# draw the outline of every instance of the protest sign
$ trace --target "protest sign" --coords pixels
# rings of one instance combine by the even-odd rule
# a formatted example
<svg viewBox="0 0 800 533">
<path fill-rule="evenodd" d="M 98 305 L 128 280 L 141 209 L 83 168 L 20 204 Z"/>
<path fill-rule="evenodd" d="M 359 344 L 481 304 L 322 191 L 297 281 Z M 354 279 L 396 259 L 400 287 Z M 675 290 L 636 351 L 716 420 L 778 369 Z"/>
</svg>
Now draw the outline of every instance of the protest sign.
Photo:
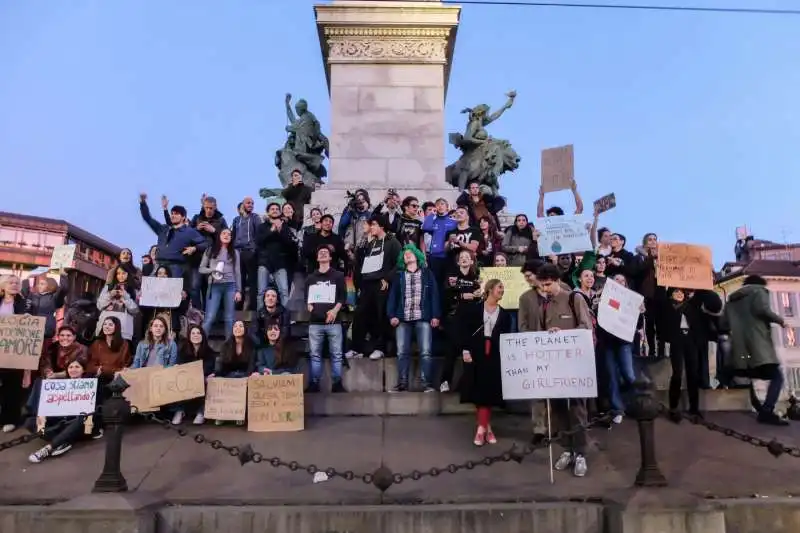
<svg viewBox="0 0 800 533">
<path fill-rule="evenodd" d="M 248 378 L 209 378 L 206 384 L 206 393 L 204 415 L 207 419 L 216 420 L 244 421 L 246 417 Z"/>
<path fill-rule="evenodd" d="M 159 409 L 150 405 L 149 400 L 149 388 L 150 376 L 161 369 L 163 367 L 146 367 L 137 369 L 125 369 L 120 372 L 121 377 L 125 380 L 129 387 L 124 391 L 123 395 L 129 402 L 134 411 L 143 413 L 156 411 Z"/>
<path fill-rule="evenodd" d="M 83 414 L 90 415 L 94 413 L 96 404 L 98 380 L 94 378 L 86 379 L 47 379 L 42 381 L 37 416 L 44 417 L 54 417 L 75 416 Z"/>
<path fill-rule="evenodd" d="M 261 432 L 300 431 L 304 429 L 304 398 L 303 394 L 304 376 L 299 373 L 289 375 L 272 375 L 253 377 L 248 378 L 248 402 L 247 411 L 248 431 Z"/>
<path fill-rule="evenodd" d="M 157 407 L 204 396 L 205 392 L 205 379 L 203 371 L 203 362 L 198 360 L 191 363 L 183 364 L 160 369 L 149 376 L 149 406 Z"/>
<path fill-rule="evenodd" d="M 177 307 L 181 304 L 183 287 L 183 278 L 159 278 L 148 276 L 142 278 L 141 293 L 139 305 L 145 307 L 168 308 L 173 308 Z"/>
<path fill-rule="evenodd" d="M 0 315 L 0 368 L 32 370 L 38 369 L 43 345 L 46 318 L 27 315 Z"/>
<path fill-rule="evenodd" d="M 536 219 L 535 228 L 539 231 L 538 248 L 541 256 L 556 255 L 570 253 L 582 253 L 592 249 L 589 233 L 591 226 L 581 215 L 565 215 L 561 216 L 554 216 Z"/>
<path fill-rule="evenodd" d="M 502 302 L 503 309 L 518 309 L 519 300 L 520 296 L 530 288 L 523 275 L 519 267 L 487 267 L 480 270 L 480 282 L 482 291 L 486 281 L 493 279 L 497 279 L 503 282 L 504 288 L 504 294 Z"/>
<path fill-rule="evenodd" d="M 603 287 L 598 309 L 598 324 L 607 332 L 627 342 L 632 342 L 635 334 L 636 328 L 644 298 L 639 294 L 608 278 Z"/>
<path fill-rule="evenodd" d="M 71 267 L 74 257 L 76 248 L 76 244 L 67 244 L 65 245 L 61 245 L 55 246 L 51 256 L 50 267 L 51 270 L 58 270 Z"/>
<path fill-rule="evenodd" d="M 541 185 L 545 193 L 569 189 L 574 178 L 574 157 L 573 144 L 564 146 L 542 150 L 541 155 Z"/>
<path fill-rule="evenodd" d="M 594 211 L 598 214 L 603 213 L 607 211 L 616 207 L 616 202 L 615 193 L 611 193 L 604 196 L 594 201 Z"/>
<path fill-rule="evenodd" d="M 678 243 L 670 243 L 658 242 L 657 272 L 657 282 L 659 286 L 701 290 L 709 290 L 713 288 L 713 274 L 712 255 L 709 247 L 697 245 Z"/>
<path fill-rule="evenodd" d="M 737 241 L 738 240 L 744 240 L 749 235 L 749 231 L 748 227 L 745 224 L 744 226 L 740 226 L 736 228 L 735 233 Z"/>
<path fill-rule="evenodd" d="M 531 332 L 500 335 L 500 352 L 503 398 L 507 400 L 566 398 L 593 398 L 597 396 L 597 380 L 595 364 L 593 336 L 591 330 L 578 329 L 553 332 Z"/>
</svg>

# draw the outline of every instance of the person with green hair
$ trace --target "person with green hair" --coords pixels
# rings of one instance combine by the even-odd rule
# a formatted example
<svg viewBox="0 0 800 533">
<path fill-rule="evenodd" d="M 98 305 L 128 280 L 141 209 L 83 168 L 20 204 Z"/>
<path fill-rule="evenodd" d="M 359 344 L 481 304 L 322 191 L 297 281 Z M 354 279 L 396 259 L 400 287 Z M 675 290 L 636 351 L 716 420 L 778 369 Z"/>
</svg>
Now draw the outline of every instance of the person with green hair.
<svg viewBox="0 0 800 533">
<path fill-rule="evenodd" d="M 424 392 L 435 392 L 433 385 L 432 330 L 439 326 L 441 315 L 441 305 L 438 286 L 432 271 L 426 267 L 424 254 L 413 244 L 407 244 L 403 248 L 397 263 L 397 272 L 391 285 L 387 305 L 387 312 L 391 326 L 395 328 L 398 368 L 398 383 L 389 392 L 404 392 L 409 390 L 409 379 L 412 332 L 416 338 L 421 360 L 421 380 Z"/>
</svg>

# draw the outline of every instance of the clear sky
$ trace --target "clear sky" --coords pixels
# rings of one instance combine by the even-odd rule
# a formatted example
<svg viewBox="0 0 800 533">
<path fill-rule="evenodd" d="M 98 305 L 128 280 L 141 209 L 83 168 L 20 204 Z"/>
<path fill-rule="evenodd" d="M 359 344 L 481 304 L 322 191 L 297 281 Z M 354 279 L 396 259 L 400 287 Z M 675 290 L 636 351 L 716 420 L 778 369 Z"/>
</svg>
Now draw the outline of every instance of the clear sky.
<svg viewBox="0 0 800 533">
<path fill-rule="evenodd" d="M 627 235 L 631 245 L 649 230 L 666 240 L 712 245 L 716 266 L 733 257 L 734 227 L 747 223 L 759 239 L 800 241 L 800 228 L 796 216 L 800 190 L 800 101 L 799 97 L 800 16 L 742 15 L 526 7 L 464 6 L 446 107 L 447 131 L 464 130 L 462 108 L 484 102 L 499 107 L 508 89 L 518 90 L 517 104 L 489 129 L 492 136 L 509 139 L 522 158 L 520 171 L 504 177 L 501 186 L 513 212 L 536 213 L 540 149 L 573 142 L 579 187 L 586 203 L 613 190 L 619 206 L 600 221 Z M 76 0 L 68 2 L 0 1 L 0 210 L 66 219 L 122 246 L 144 253 L 155 237 L 138 216 L 137 192 L 147 191 L 156 210 L 160 193 L 196 212 L 202 192 L 215 195 L 230 223 L 238 201 L 245 195 L 257 196 L 259 187 L 278 185 L 273 153 L 285 141 L 284 93 L 304 97 L 329 132 L 329 105 L 311 0 Z M 800 8 L 796 0 L 675 0 L 681 5 Z M 546 204 L 571 205 L 568 192 L 548 196 Z M 449 161 L 458 155 L 449 148 Z"/>
</svg>

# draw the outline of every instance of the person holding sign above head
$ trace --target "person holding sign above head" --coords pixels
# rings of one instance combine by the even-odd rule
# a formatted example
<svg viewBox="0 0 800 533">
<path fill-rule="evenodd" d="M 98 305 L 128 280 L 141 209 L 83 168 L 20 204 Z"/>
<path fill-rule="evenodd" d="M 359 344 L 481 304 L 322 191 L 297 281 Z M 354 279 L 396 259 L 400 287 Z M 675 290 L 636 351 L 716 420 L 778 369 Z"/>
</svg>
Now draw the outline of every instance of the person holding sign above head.
<svg viewBox="0 0 800 533">
<path fill-rule="evenodd" d="M 201 326 L 193 325 L 188 328 L 187 337 L 182 340 L 178 349 L 178 355 L 177 364 L 186 364 L 201 360 L 203 364 L 203 373 L 206 378 L 213 374 L 216 361 L 218 355 L 209 345 L 206 334 Z M 174 404 L 175 413 L 172 420 L 172 425 L 180 425 L 187 411 L 195 413 L 193 425 L 201 425 L 205 423 L 203 397 Z"/>
<path fill-rule="evenodd" d="M 61 456 L 70 451 L 75 443 L 83 438 L 89 438 L 96 439 L 102 436 L 97 424 L 93 423 L 92 413 L 63 417 L 47 417 L 42 428 L 42 438 L 49 442 L 46 446 L 31 454 L 28 459 L 30 463 L 39 463 L 48 458 Z M 61 378 L 70 379 L 93 378 L 87 372 L 87 361 L 85 357 L 79 357 L 69 361 L 66 367 L 66 372 Z M 26 425 L 32 433 L 38 433 L 37 417 L 31 417 Z M 38 413 L 36 406 L 32 411 Z"/>
<path fill-rule="evenodd" d="M 565 213 L 563 209 L 557 206 L 549 207 L 545 213 L 544 206 L 544 198 L 545 194 L 544 187 L 540 187 L 539 192 L 539 198 L 537 206 L 537 218 L 542 218 L 546 216 L 563 216 Z M 583 204 L 582 199 L 577 189 L 577 183 L 573 178 L 570 183 L 570 188 L 574 197 L 576 205 L 575 215 L 579 215 L 583 213 Z"/>
<path fill-rule="evenodd" d="M 247 334 L 245 323 L 241 320 L 236 320 L 233 325 L 233 333 L 224 343 L 215 363 L 214 372 L 207 377 L 235 378 L 244 378 L 253 374 L 256 365 L 257 347 L 251 336 Z M 244 425 L 244 419 L 236 421 L 236 425 Z M 215 425 L 222 425 L 224 421 L 216 420 Z"/>
<path fill-rule="evenodd" d="M 135 278 L 123 267 L 119 266 L 113 269 L 114 274 L 111 282 L 104 286 L 97 300 L 97 307 L 100 312 L 95 335 L 101 335 L 101 328 L 106 318 L 113 315 L 122 325 L 121 334 L 126 341 L 133 340 L 134 318 L 140 311 L 136 300 Z"/>
<path fill-rule="evenodd" d="M 170 338 L 168 325 L 165 319 L 160 316 L 156 316 L 149 323 L 145 337 L 137 346 L 132 367 L 133 369 L 149 367 L 169 367 L 175 365 L 177 361 L 177 347 L 175 342 Z"/>
<path fill-rule="evenodd" d="M 415 336 L 420 353 L 422 385 L 424 392 L 435 392 L 433 386 L 432 329 L 438 327 L 441 314 L 440 298 L 436 281 L 432 272 L 426 267 L 423 253 L 413 244 L 407 244 L 398 260 L 398 272 L 389 292 L 387 312 L 391 325 L 395 328 L 399 377 L 398 382 L 389 392 L 403 392 L 409 389 L 409 374 L 412 334 Z"/>
<path fill-rule="evenodd" d="M 332 256 L 330 248 L 321 244 L 316 253 L 317 270 L 307 276 L 305 298 L 310 315 L 308 330 L 310 357 L 310 380 L 306 393 L 320 392 L 320 382 L 322 375 L 322 356 L 324 345 L 327 339 L 331 360 L 332 392 L 346 392 L 342 383 L 343 333 L 339 313 L 346 302 L 347 290 L 343 273 L 332 268 L 331 263 Z"/>
<path fill-rule="evenodd" d="M 463 313 L 463 317 L 460 321 L 460 336 L 459 347 L 464 364 L 464 375 L 461 390 L 461 403 L 473 403 L 476 407 L 477 428 L 473 441 L 475 445 L 493 444 L 497 442 L 491 426 L 491 408 L 503 406 L 502 383 L 500 357 L 500 335 L 511 333 L 511 316 L 499 305 L 504 293 L 504 286 L 500 280 L 492 279 L 486 282 L 484 289 L 484 301 L 479 305 L 472 306 Z"/>
<path fill-rule="evenodd" d="M 199 274 L 208 276 L 208 288 L 206 300 L 206 314 L 203 326 L 208 335 L 220 309 L 222 306 L 226 337 L 231 335 L 235 312 L 235 304 L 242 300 L 242 289 L 240 265 L 240 252 L 234 248 L 232 241 L 232 231 L 226 228 L 220 231 L 211 247 L 204 252 L 199 268 Z"/>
<path fill-rule="evenodd" d="M 25 388 L 30 388 L 31 371 L 27 370 L 7 369 L 0 369 L 0 381 L 2 385 L 0 389 L 0 428 L 5 434 L 14 431 L 21 421 L 21 409 L 24 402 Z M 16 276 L 8 275 L 0 277 L 0 316 L 24 314 L 25 310 L 25 301 L 20 293 L 21 287 L 20 279 Z"/>
<path fill-rule="evenodd" d="M 592 329 L 593 325 L 591 313 L 584 299 L 574 292 L 565 290 L 561 283 L 561 273 L 555 265 L 545 264 L 538 271 L 536 275 L 542 291 L 547 297 L 542 307 L 541 320 L 537 331 L 557 332 L 561 330 L 582 329 Z M 583 477 L 587 474 L 586 449 L 586 437 L 585 430 L 580 430 L 563 439 L 561 443 L 565 450 L 553 465 L 556 470 L 564 470 L 572 466 L 574 476 Z M 569 431 L 576 430 L 587 423 L 586 401 L 582 398 L 557 399 L 551 402 L 553 413 L 558 431 Z"/>
</svg>

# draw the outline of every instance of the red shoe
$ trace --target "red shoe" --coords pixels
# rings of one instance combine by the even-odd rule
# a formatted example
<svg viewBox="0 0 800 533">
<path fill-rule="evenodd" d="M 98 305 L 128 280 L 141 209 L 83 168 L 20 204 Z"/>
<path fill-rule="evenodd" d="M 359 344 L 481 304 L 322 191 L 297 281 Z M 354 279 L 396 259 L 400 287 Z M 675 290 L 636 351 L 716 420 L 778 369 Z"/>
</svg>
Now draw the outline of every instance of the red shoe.
<svg viewBox="0 0 800 533">
<path fill-rule="evenodd" d="M 491 426 L 489 426 L 486 433 L 485 437 L 485 441 L 489 444 L 496 444 L 497 440 L 491 428 Z"/>
<path fill-rule="evenodd" d="M 483 426 L 478 426 L 473 442 L 475 446 L 482 446 L 485 444 L 486 428 L 482 427 Z"/>
</svg>

